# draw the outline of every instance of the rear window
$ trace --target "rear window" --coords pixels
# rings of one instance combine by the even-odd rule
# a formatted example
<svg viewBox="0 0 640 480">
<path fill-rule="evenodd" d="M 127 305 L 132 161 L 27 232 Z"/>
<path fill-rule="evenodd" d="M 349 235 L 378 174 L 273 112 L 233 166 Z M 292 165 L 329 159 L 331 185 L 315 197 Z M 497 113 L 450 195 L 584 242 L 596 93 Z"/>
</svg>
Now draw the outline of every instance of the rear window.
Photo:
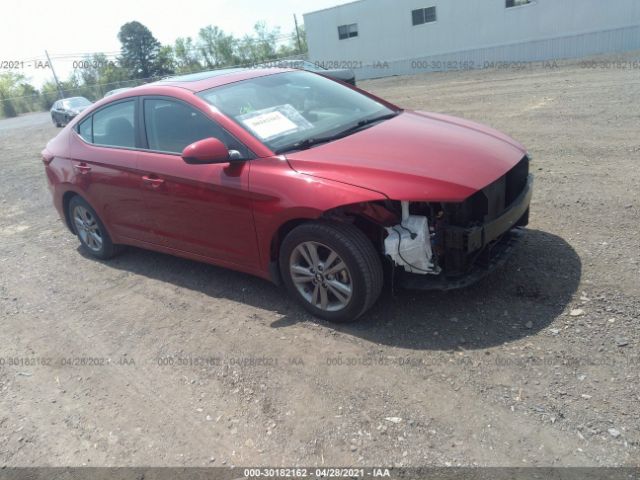
<svg viewBox="0 0 640 480">
<path fill-rule="evenodd" d="M 79 135 L 88 143 L 93 143 L 93 127 L 92 122 L 93 118 L 90 117 L 79 124 L 78 131 Z"/>
<path fill-rule="evenodd" d="M 135 148 L 134 119 L 135 103 L 132 99 L 131 101 L 121 102 L 104 108 L 100 110 L 93 115 L 93 122 L 92 129 L 93 143 L 97 145 L 118 147 Z"/>
</svg>

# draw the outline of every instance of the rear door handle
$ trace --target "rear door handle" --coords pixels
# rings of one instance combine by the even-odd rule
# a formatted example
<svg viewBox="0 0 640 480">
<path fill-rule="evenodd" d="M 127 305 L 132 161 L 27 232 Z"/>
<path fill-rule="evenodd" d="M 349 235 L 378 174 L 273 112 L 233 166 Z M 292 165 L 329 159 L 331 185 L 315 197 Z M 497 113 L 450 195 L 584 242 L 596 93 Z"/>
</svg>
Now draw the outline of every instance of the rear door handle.
<svg viewBox="0 0 640 480">
<path fill-rule="evenodd" d="M 86 164 L 84 162 L 73 166 L 75 167 L 73 168 L 81 174 L 86 174 L 90 172 L 91 171 L 91 167 Z"/>
<path fill-rule="evenodd" d="M 142 177 L 143 183 L 144 185 L 149 186 L 152 188 L 157 188 L 164 184 L 165 181 L 163 179 L 147 176 L 146 175 Z"/>
</svg>

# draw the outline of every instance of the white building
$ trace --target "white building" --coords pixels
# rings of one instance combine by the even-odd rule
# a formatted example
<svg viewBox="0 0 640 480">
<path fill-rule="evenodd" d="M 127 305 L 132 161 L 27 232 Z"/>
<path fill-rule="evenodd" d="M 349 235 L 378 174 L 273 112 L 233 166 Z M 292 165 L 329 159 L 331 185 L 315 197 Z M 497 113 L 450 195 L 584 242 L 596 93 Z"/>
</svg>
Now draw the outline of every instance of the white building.
<svg viewBox="0 0 640 480">
<path fill-rule="evenodd" d="M 328 68 L 354 68 L 359 79 L 429 71 L 492 67 L 498 62 L 527 62 L 553 60 L 640 49 L 640 0 L 360 0 L 354 2 L 310 13 L 304 15 L 309 51 L 309 59 Z"/>
</svg>

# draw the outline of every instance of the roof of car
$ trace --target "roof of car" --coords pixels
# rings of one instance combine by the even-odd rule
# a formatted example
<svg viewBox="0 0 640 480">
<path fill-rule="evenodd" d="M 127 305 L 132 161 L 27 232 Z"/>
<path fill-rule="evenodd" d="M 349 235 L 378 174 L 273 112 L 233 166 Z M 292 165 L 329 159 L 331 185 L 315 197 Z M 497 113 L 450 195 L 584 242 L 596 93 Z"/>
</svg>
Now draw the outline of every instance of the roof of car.
<svg viewBox="0 0 640 480">
<path fill-rule="evenodd" d="M 195 92 L 203 91 L 212 88 L 248 79 L 290 71 L 292 69 L 274 68 L 229 68 L 202 72 L 166 78 L 146 86 L 173 86 L 183 88 Z"/>
</svg>

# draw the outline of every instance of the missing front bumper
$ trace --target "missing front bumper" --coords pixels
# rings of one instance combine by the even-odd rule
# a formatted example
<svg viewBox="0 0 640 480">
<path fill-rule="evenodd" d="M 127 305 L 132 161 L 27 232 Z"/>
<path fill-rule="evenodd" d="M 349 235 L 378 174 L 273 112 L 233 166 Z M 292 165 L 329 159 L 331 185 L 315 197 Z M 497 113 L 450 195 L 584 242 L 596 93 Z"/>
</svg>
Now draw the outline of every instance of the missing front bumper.
<svg viewBox="0 0 640 480">
<path fill-rule="evenodd" d="M 493 245 L 489 245 L 487 251 L 483 252 L 483 258 L 478 258 L 467 273 L 463 275 L 455 277 L 448 277 L 444 275 L 434 276 L 428 276 L 413 274 L 402 272 L 398 281 L 401 288 L 412 290 L 437 290 L 444 291 L 462 288 L 474 284 L 504 264 L 508 259 L 510 255 L 525 233 L 525 230 L 521 228 L 514 228 L 506 233 L 497 241 Z"/>
<path fill-rule="evenodd" d="M 533 189 L 533 176 L 528 175 L 525 185 L 521 192 L 499 216 L 479 226 L 469 227 L 445 226 L 442 234 L 446 269 L 439 275 L 435 276 L 418 275 L 402 272 L 399 282 L 401 288 L 425 290 L 449 290 L 461 288 L 473 284 L 506 262 L 508 257 L 523 233 L 522 227 L 527 225 Z"/>
</svg>

